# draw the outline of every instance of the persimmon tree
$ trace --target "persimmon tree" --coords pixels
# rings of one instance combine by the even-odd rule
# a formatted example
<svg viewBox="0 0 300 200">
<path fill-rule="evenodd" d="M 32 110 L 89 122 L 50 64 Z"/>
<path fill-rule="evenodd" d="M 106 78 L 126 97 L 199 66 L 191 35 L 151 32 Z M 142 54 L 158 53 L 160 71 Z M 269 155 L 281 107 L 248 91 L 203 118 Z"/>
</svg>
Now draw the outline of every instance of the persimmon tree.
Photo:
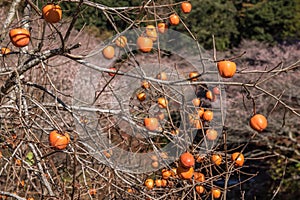
<svg viewBox="0 0 300 200">
<path fill-rule="evenodd" d="M 291 114 L 299 118 L 299 111 L 283 98 L 284 90 L 279 95 L 268 82 L 275 80 L 283 74 L 299 71 L 298 61 L 289 65 L 279 63 L 266 69 L 252 70 L 238 64 L 245 54 L 238 51 L 235 55 L 220 57 L 215 48 L 213 52 L 205 51 L 185 21 L 188 16 L 188 11 L 181 12 L 181 2 L 175 3 L 168 1 L 145 1 L 137 6 L 112 7 L 90 1 L 64 1 L 49 5 L 45 2 L 21 1 L 17 0 L 10 3 L 1 28 L 1 45 L 3 49 L 1 60 L 1 80 L 0 95 L 1 99 L 0 166 L 0 198 L 12 197 L 19 199 L 121 199 L 184 199 L 230 198 L 229 192 L 235 188 L 240 188 L 242 195 L 242 185 L 258 174 L 247 171 L 252 159 L 261 159 L 275 154 L 262 152 L 247 152 L 247 147 L 258 137 L 264 137 L 268 129 L 266 122 L 256 121 L 249 125 L 250 119 L 254 114 L 263 114 L 271 125 L 279 119 L 273 119 L 271 113 L 285 109 L 281 122 L 286 123 L 285 116 Z M 89 7 L 103 13 L 108 24 L 114 29 L 115 35 L 103 40 L 91 37 L 82 25 L 80 32 L 73 28 L 84 10 L 83 7 Z M 228 127 L 227 118 L 232 118 L 237 121 L 230 124 L 230 128 L 236 124 L 248 133 L 242 145 L 237 145 Z M 225 89 L 229 87 L 241 91 L 242 96 L 226 99 Z M 238 119 L 225 109 L 230 105 L 239 103 L 241 108 Z M 75 7 L 71 17 L 64 17 L 63 13 L 69 11 L 60 7 L 60 3 L 69 4 Z M 273 102 L 271 109 L 262 109 L 262 96 Z M 185 32 L 173 31 L 174 26 L 181 26 Z M 223 62 L 233 64 L 234 71 L 231 65 L 220 66 Z M 258 132 L 250 127 L 259 127 Z M 14 35 L 8 36 L 13 29 Z"/>
</svg>

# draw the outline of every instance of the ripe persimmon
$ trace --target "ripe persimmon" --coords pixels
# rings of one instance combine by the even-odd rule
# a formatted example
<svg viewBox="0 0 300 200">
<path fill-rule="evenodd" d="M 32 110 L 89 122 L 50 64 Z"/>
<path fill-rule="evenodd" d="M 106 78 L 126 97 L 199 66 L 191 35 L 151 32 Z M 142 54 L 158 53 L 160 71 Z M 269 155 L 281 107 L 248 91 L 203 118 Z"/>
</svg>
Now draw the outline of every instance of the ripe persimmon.
<svg viewBox="0 0 300 200">
<path fill-rule="evenodd" d="M 168 102 L 168 100 L 164 97 L 159 97 L 157 101 L 158 102 L 158 106 L 161 108 L 167 108 Z"/>
<path fill-rule="evenodd" d="M 226 60 L 222 61 L 219 61 L 217 64 L 217 65 L 219 72 L 220 76 L 224 78 L 229 78 L 233 77 L 236 71 L 236 64 L 234 62 Z"/>
<path fill-rule="evenodd" d="M 114 57 L 115 53 L 114 47 L 112 46 L 109 46 L 105 47 L 102 51 L 103 56 L 107 59 L 112 59 Z"/>
<path fill-rule="evenodd" d="M 149 89 L 150 87 L 150 83 L 148 81 L 144 80 L 143 80 L 141 84 L 142 87 L 146 89 Z"/>
<path fill-rule="evenodd" d="M 156 179 L 155 182 L 156 187 L 162 187 L 162 180 L 160 179 Z"/>
<path fill-rule="evenodd" d="M 213 198 L 216 199 L 220 198 L 221 194 L 221 193 L 220 189 L 216 188 L 212 188 L 211 193 L 212 191 Z"/>
<path fill-rule="evenodd" d="M 190 125 L 197 129 L 201 129 L 202 127 L 202 122 L 198 114 L 189 114 L 189 119 Z"/>
<path fill-rule="evenodd" d="M 169 21 L 171 25 L 178 25 L 180 21 L 180 19 L 178 15 L 177 14 L 173 14 L 169 16 Z"/>
<path fill-rule="evenodd" d="M 30 41 L 30 33 L 27 29 L 21 28 L 10 29 L 9 36 L 11 41 L 14 46 L 19 47 L 24 47 L 28 45 Z"/>
<path fill-rule="evenodd" d="M 211 159 L 212 163 L 213 163 L 218 166 L 222 163 L 222 156 L 217 154 L 213 154 L 215 155 L 212 155 Z"/>
<path fill-rule="evenodd" d="M 209 90 L 206 92 L 206 98 L 210 100 L 211 101 L 215 100 L 214 99 L 214 96 L 212 92 Z"/>
<path fill-rule="evenodd" d="M 200 185 L 197 185 L 195 188 L 196 192 L 199 194 L 200 194 L 204 193 L 205 189 L 204 186 Z"/>
<path fill-rule="evenodd" d="M 167 180 L 163 179 L 161 180 L 162 184 L 162 187 L 166 187 L 167 185 Z"/>
<path fill-rule="evenodd" d="M 163 169 L 162 171 L 162 175 L 163 179 L 167 179 L 166 180 L 172 175 L 172 172 L 171 171 L 167 169 Z"/>
<path fill-rule="evenodd" d="M 236 152 L 232 154 L 231 157 L 232 162 L 234 162 L 236 167 L 242 167 L 244 163 L 244 156 L 243 154 L 239 152 Z"/>
<path fill-rule="evenodd" d="M 119 37 L 115 40 L 116 47 L 117 46 L 123 48 L 126 46 L 127 42 L 127 37 L 125 36 L 121 36 Z"/>
<path fill-rule="evenodd" d="M 205 111 L 204 112 L 204 108 L 200 107 L 198 110 L 198 115 L 201 119 L 202 118 Z"/>
<path fill-rule="evenodd" d="M 213 112 L 209 110 L 206 110 L 203 114 L 202 118 L 206 121 L 211 121 L 213 118 Z"/>
<path fill-rule="evenodd" d="M 146 181 L 144 183 L 146 187 L 150 190 L 153 189 L 154 185 L 154 183 L 153 179 L 149 178 L 150 179 L 146 179 Z"/>
<path fill-rule="evenodd" d="M 194 172 L 194 181 L 197 182 L 204 182 L 205 181 L 205 177 L 203 173 L 198 172 Z"/>
<path fill-rule="evenodd" d="M 53 3 L 45 5 L 42 9 L 42 13 L 44 20 L 50 23 L 55 23 L 59 22 L 62 18 L 62 10 L 60 6 L 55 4 L 51 4 Z"/>
<path fill-rule="evenodd" d="M 60 150 L 62 150 L 66 148 L 70 141 L 70 137 L 68 133 L 66 132 L 62 133 L 57 130 L 54 130 L 50 132 L 49 136 L 49 140 L 50 146 Z"/>
<path fill-rule="evenodd" d="M 263 131 L 267 126 L 268 125 L 267 120 L 265 116 L 261 114 L 255 114 L 255 115 L 251 117 L 250 122 L 250 124 L 251 128 L 259 132 Z"/>
<path fill-rule="evenodd" d="M 181 9 L 183 13 L 187 13 L 191 12 L 192 7 L 191 3 L 187 2 L 183 2 L 182 4 L 181 2 Z"/>
<path fill-rule="evenodd" d="M 182 154 L 181 154 L 180 158 L 180 162 L 181 166 L 183 166 L 185 168 L 189 168 L 194 166 L 195 165 L 195 161 L 194 157 L 191 153 L 187 152 L 186 152 Z"/>
<path fill-rule="evenodd" d="M 150 52 L 152 50 L 153 46 L 153 42 L 150 38 L 141 36 L 139 38 L 138 36 L 137 42 L 137 46 L 139 50 L 145 53 Z"/>
<path fill-rule="evenodd" d="M 153 131 L 157 130 L 159 126 L 159 123 L 157 118 L 145 118 L 144 121 L 145 126 L 148 130 Z"/>
</svg>

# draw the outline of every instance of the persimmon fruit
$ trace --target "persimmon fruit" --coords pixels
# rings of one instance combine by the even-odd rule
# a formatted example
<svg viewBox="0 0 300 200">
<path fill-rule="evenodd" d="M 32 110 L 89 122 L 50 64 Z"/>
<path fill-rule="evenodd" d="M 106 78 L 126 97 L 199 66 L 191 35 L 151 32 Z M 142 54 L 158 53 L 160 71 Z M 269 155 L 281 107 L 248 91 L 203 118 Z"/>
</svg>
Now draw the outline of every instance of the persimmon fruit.
<svg viewBox="0 0 300 200">
<path fill-rule="evenodd" d="M 267 120 L 265 116 L 261 114 L 255 114 L 255 115 L 251 117 L 250 122 L 250 124 L 251 128 L 259 132 L 262 132 L 265 128 L 266 130 L 267 124 L 268 126 Z"/>
<path fill-rule="evenodd" d="M 45 5 L 42 9 L 42 14 L 45 21 L 51 23 L 55 23 L 59 22 L 62 18 L 62 10 L 60 6 L 56 4 L 49 4 Z"/>
<path fill-rule="evenodd" d="M 61 132 L 57 130 L 54 130 L 50 132 L 49 136 L 49 140 L 50 146 L 56 149 L 62 150 L 66 148 L 70 141 L 70 137 L 68 133 L 67 132 L 61 133 Z"/>
<path fill-rule="evenodd" d="M 27 29 L 21 28 L 10 29 L 9 36 L 11 41 L 14 46 L 19 47 L 24 47 L 28 45 L 30 41 L 30 33 Z"/>
<path fill-rule="evenodd" d="M 215 155 L 212 155 L 211 159 L 212 163 L 213 163 L 218 166 L 222 163 L 222 156 L 217 154 L 213 154 Z"/>
<path fill-rule="evenodd" d="M 149 190 L 153 189 L 154 185 L 154 183 L 153 179 L 149 178 L 150 179 L 146 179 L 146 182 L 145 180 L 144 184 Z"/>
<path fill-rule="evenodd" d="M 140 51 L 146 53 L 151 51 L 153 47 L 153 42 L 150 38 L 142 36 L 140 36 L 139 38 L 138 36 L 137 42 L 137 46 Z"/>
<path fill-rule="evenodd" d="M 162 22 L 161 22 L 157 24 L 158 32 L 163 34 L 164 33 L 166 32 L 168 27 L 166 23 Z"/>
<path fill-rule="evenodd" d="M 145 126 L 148 130 L 153 131 L 157 130 L 159 126 L 159 123 L 157 118 L 145 118 L 144 121 Z"/>
<path fill-rule="evenodd" d="M 187 152 L 186 152 L 182 154 L 181 153 L 180 160 L 180 164 L 185 168 L 189 168 L 194 166 L 195 165 L 195 161 L 194 157 L 191 153 Z"/>
<path fill-rule="evenodd" d="M 124 48 L 127 44 L 127 37 L 125 36 L 122 36 L 118 37 L 115 41 L 116 46 L 121 47 L 119 48 Z"/>
<path fill-rule="evenodd" d="M 107 59 L 112 59 L 113 58 L 115 54 L 115 50 L 113 46 L 106 46 L 102 51 L 103 56 Z"/>
<path fill-rule="evenodd" d="M 192 9 L 192 7 L 191 3 L 187 2 L 183 2 L 182 4 L 181 2 L 181 8 L 182 12 L 186 14 L 186 13 L 190 13 Z"/>
<path fill-rule="evenodd" d="M 234 161 L 234 165 L 237 167 L 242 167 L 244 164 L 244 155 L 242 153 L 238 152 L 234 152 L 231 156 L 231 159 L 233 163 Z"/>
<path fill-rule="evenodd" d="M 174 13 L 175 14 L 170 15 L 169 17 L 169 21 L 171 25 L 175 25 L 175 26 L 179 24 L 180 20 L 179 16 L 178 15 Z"/>
<path fill-rule="evenodd" d="M 233 77 L 236 71 L 236 63 L 232 62 L 233 61 L 224 60 L 223 61 L 219 61 L 217 64 L 218 70 L 221 77 L 225 78 L 229 78 Z"/>
</svg>

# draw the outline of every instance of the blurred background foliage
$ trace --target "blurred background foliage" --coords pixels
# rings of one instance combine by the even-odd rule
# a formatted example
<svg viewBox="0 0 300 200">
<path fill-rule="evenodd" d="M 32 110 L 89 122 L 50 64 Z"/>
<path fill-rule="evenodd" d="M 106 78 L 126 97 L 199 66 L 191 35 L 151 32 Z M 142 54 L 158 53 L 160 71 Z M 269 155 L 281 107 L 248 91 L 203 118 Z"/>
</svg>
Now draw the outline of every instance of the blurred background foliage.
<svg viewBox="0 0 300 200">
<path fill-rule="evenodd" d="M 182 14 L 180 11 L 180 5 L 176 6 L 175 11 L 177 11 L 187 25 L 195 35 L 199 42 L 207 49 L 212 49 L 212 35 L 215 36 L 217 50 L 224 50 L 239 45 L 243 39 L 248 39 L 266 42 L 274 44 L 283 42 L 292 43 L 299 40 L 300 36 L 300 0 L 207 0 L 191 0 L 193 7 L 192 12 L 188 14 Z M 76 24 L 76 28 L 80 29 L 84 26 L 94 34 L 104 39 L 114 34 L 114 29 L 102 11 L 92 8 L 86 6 L 82 6 L 82 13 Z M 141 0 L 121 0 L 117 1 L 111 0 L 94 0 L 103 5 L 111 7 L 130 6 L 137 6 L 141 5 Z M 120 20 L 117 15 L 110 15 L 112 19 L 118 26 L 118 30 L 123 30 L 130 25 Z M 68 2 L 62 3 L 66 15 L 72 16 L 75 6 Z M 135 17 L 144 16 L 141 9 L 140 13 L 132 13 L 127 15 L 133 20 L 139 20 Z M 186 32 L 183 24 L 172 28 L 179 31 Z M 175 1 L 156 1 L 156 4 L 169 3 L 181 2 L 177 0 Z M 172 12 L 171 8 L 167 8 L 166 13 Z M 162 17 L 166 19 L 167 15 Z"/>
</svg>

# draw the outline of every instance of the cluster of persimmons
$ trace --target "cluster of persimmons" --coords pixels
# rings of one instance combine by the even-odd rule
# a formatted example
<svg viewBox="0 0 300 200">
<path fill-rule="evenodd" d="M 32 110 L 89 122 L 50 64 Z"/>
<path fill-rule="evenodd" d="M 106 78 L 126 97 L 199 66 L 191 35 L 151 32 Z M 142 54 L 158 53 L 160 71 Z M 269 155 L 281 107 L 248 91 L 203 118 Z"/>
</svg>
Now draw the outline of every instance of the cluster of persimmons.
<svg viewBox="0 0 300 200">
<path fill-rule="evenodd" d="M 195 161 L 202 161 L 192 152 L 186 151 L 178 159 L 178 167 L 167 169 L 162 169 L 161 174 L 161 178 L 154 180 L 148 177 L 144 183 L 145 187 L 150 190 L 156 187 L 167 187 L 169 179 L 180 179 L 188 181 L 194 181 L 196 184 L 195 189 L 198 194 L 202 194 L 207 190 L 203 184 L 206 178 L 204 174 L 195 169 Z M 159 22 L 156 27 L 153 25 L 147 25 L 144 32 L 138 37 L 136 43 L 137 47 L 141 52 L 146 53 L 150 52 L 153 47 L 153 43 L 157 40 L 158 34 L 163 34 L 167 31 L 168 27 L 167 23 L 163 22 Z M 189 120 L 191 127 L 198 129 L 202 129 L 202 120 L 208 122 L 213 121 L 213 111 L 200 107 L 200 103 L 201 99 L 197 98 L 192 100 L 192 104 L 199 109 L 195 115 L 189 115 Z M 9 31 L 9 36 L 12 44 L 17 47 L 26 47 L 30 42 L 30 33 L 27 29 L 21 28 L 14 28 Z M 49 143 L 51 147 L 58 150 L 62 150 L 66 149 L 70 142 L 70 137 L 68 133 L 56 130 L 49 133 Z M 60 21 L 62 17 L 62 11 L 59 5 L 53 4 L 48 4 L 42 8 L 43 19 L 49 23 L 56 23 Z M 217 62 L 217 66 L 220 76 L 224 78 L 232 78 L 236 72 L 236 64 L 231 60 L 222 60 Z M 254 114 L 251 118 L 249 124 L 255 131 L 262 132 L 267 126 L 267 120 L 262 114 Z M 143 122 L 146 129 L 150 131 L 159 131 L 161 127 L 159 121 L 163 119 L 163 116 L 158 116 L 154 117 L 145 117 Z M 231 154 L 231 161 L 234 166 L 241 167 L 244 165 L 244 155 L 240 152 L 235 152 Z M 112 59 L 115 55 L 115 50 L 113 45 L 107 45 L 102 52 L 103 56 L 107 59 Z M 206 91 L 206 98 L 212 101 L 220 94 L 220 88 L 216 87 L 211 91 Z M 157 99 L 157 105 L 162 109 L 167 109 L 169 103 L 167 97 L 163 96 Z M 115 40 L 115 45 L 119 48 L 125 48 L 127 44 L 127 37 L 121 36 Z M 218 135 L 217 131 L 213 129 L 207 129 L 205 133 L 208 140 L 216 140 Z M 218 154 L 213 154 L 210 159 L 213 165 L 219 166 L 223 161 L 222 156 Z M 169 24 L 176 27 L 180 22 L 180 17 L 176 14 L 169 15 Z M 181 3 L 181 9 L 183 13 L 189 13 L 193 6 L 188 2 Z M 220 198 L 221 194 L 221 190 L 215 186 L 210 189 L 214 198 Z M 147 93 L 142 91 L 136 94 L 136 98 L 142 102 L 147 98 Z M 198 72 L 190 72 L 189 77 L 189 81 L 197 81 L 199 76 Z M 144 90 L 148 90 L 152 86 L 149 82 L 145 80 L 141 82 L 141 86 Z M 167 75 L 164 71 L 157 75 L 157 79 L 163 80 L 167 80 Z M 1 53 L 6 56 L 11 52 L 9 48 L 2 48 Z M 95 195 L 95 190 L 90 190 L 90 195 Z M 173 130 L 174 135 L 178 134 L 178 130 Z M 115 76 L 115 73 L 109 73 L 110 76 Z M 111 68 L 112 72 L 117 69 Z M 127 192 L 134 192 L 131 189 Z"/>
</svg>

